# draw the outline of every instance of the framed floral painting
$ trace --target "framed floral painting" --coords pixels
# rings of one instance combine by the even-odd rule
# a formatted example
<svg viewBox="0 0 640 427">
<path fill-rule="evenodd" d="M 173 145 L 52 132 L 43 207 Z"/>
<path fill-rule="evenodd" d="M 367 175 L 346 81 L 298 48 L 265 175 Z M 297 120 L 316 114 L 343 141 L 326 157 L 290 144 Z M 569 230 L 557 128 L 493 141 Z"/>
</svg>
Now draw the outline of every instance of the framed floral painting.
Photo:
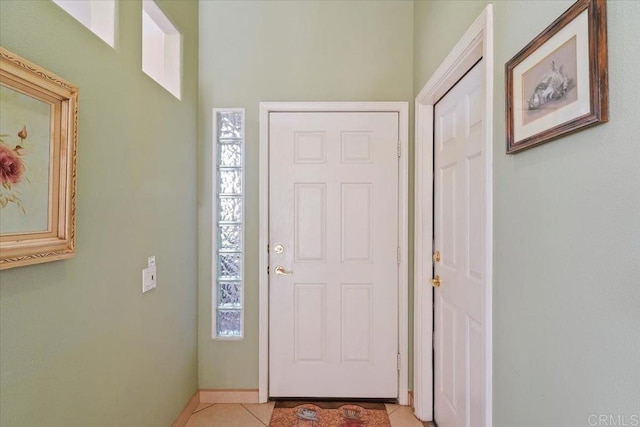
<svg viewBox="0 0 640 427">
<path fill-rule="evenodd" d="M 506 114 L 507 154 L 518 152 L 593 125 L 608 121 L 608 81 L 606 7 L 606 0 L 579 0 L 510 60 L 506 65 Z"/>
<path fill-rule="evenodd" d="M 77 145 L 78 88 L 74 85 L 0 47 L 0 270 L 72 257 L 75 251 L 76 149 Z"/>
</svg>

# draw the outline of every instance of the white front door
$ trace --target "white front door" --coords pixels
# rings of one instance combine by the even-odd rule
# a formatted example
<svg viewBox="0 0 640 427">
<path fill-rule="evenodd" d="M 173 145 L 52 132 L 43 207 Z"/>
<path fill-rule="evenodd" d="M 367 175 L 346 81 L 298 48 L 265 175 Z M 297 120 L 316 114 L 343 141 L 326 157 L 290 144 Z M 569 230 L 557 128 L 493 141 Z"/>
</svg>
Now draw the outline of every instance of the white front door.
<svg viewBox="0 0 640 427">
<path fill-rule="evenodd" d="M 398 165 L 399 118 L 397 112 L 271 112 L 269 118 L 269 394 L 273 397 L 347 397 L 396 398 L 398 394 L 397 354 L 398 342 Z"/>
<path fill-rule="evenodd" d="M 434 274 L 440 278 L 440 286 L 435 289 L 434 340 L 434 418 L 439 427 L 485 426 L 485 332 L 484 318 L 485 273 L 484 250 L 485 245 L 484 224 L 485 206 L 483 132 L 484 103 L 483 67 L 478 63 L 435 107 L 434 170 L 434 247 L 440 254 L 440 260 L 434 263 Z"/>
</svg>

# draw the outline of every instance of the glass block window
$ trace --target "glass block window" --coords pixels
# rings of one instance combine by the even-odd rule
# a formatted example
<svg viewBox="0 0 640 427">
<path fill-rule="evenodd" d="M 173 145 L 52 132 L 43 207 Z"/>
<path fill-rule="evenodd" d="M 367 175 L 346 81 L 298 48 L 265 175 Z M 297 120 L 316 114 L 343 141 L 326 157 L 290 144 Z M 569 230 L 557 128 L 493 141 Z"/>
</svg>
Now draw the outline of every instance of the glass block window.
<svg viewBox="0 0 640 427">
<path fill-rule="evenodd" d="M 244 145 L 244 109 L 214 109 L 214 176 L 214 249 L 214 304 L 216 308 L 213 321 L 213 338 L 243 338 L 243 276 L 244 196 L 244 174 L 243 167 Z"/>
</svg>

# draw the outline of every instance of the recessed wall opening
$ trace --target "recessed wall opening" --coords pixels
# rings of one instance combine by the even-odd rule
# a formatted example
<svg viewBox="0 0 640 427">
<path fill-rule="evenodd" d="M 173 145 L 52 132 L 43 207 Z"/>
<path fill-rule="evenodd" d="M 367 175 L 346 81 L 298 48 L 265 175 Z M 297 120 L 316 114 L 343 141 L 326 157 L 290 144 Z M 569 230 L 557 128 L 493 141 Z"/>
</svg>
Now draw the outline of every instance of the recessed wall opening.
<svg viewBox="0 0 640 427">
<path fill-rule="evenodd" d="M 181 34 L 153 0 L 143 0 L 142 23 L 142 67 L 143 71 L 177 98 L 181 99 L 181 52 L 182 48 L 181 41 Z"/>
<path fill-rule="evenodd" d="M 116 7 L 115 0 L 53 0 L 53 2 L 63 9 L 113 48 L 115 45 L 115 13 Z"/>
</svg>

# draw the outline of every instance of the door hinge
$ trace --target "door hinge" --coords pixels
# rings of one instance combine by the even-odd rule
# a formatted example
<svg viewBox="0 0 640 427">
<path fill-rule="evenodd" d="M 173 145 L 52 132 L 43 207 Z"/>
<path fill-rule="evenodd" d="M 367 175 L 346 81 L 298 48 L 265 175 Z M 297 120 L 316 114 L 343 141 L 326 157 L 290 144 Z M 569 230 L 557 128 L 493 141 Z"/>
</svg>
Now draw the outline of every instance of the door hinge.
<svg viewBox="0 0 640 427">
<path fill-rule="evenodd" d="M 397 263 L 400 264 L 401 262 L 401 248 L 399 247 L 397 247 Z"/>
<path fill-rule="evenodd" d="M 397 355 L 397 370 L 400 371 L 401 369 L 401 356 L 399 352 Z"/>
<path fill-rule="evenodd" d="M 267 248 L 267 253 L 271 252 L 270 251 L 270 246 L 268 243 Z"/>
<path fill-rule="evenodd" d="M 270 266 L 267 266 L 267 273 L 269 276 L 270 272 Z"/>
<path fill-rule="evenodd" d="M 401 143 L 402 142 L 398 141 L 397 146 L 397 156 L 400 157 L 401 157 Z"/>
</svg>

